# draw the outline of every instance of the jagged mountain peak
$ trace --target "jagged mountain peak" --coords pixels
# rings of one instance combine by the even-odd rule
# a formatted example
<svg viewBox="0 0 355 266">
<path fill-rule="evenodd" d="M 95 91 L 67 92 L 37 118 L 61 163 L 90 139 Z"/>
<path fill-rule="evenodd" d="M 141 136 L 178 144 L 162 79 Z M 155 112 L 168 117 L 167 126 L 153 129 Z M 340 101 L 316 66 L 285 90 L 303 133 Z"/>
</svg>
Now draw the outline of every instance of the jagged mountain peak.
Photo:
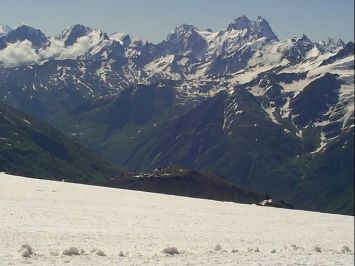
<svg viewBox="0 0 355 266">
<path fill-rule="evenodd" d="M 308 37 L 306 34 L 300 34 L 302 35 L 292 38 L 295 42 L 312 42 Z"/>
<path fill-rule="evenodd" d="M 178 26 L 175 28 L 175 32 L 183 30 L 197 30 L 197 28 L 193 25 L 185 23 L 182 23 L 182 24 Z"/>
<path fill-rule="evenodd" d="M 228 25 L 227 30 L 228 31 L 238 30 L 239 31 L 247 30 L 250 34 L 255 35 L 256 38 L 260 38 L 264 37 L 268 40 L 273 40 L 277 41 L 278 39 L 276 35 L 273 31 L 270 25 L 266 19 L 260 16 L 257 17 L 254 21 L 249 19 L 247 16 L 243 15 L 243 16 L 236 18 L 233 22 Z"/>
<path fill-rule="evenodd" d="M 203 54 L 207 47 L 207 43 L 205 39 L 200 35 L 199 30 L 195 26 L 184 23 L 179 26 L 172 32 L 167 36 L 166 40 L 161 43 L 160 46 L 166 54 L 171 53 L 171 54 L 184 55 L 194 56 L 195 58 L 199 58 L 203 57 Z"/>
<path fill-rule="evenodd" d="M 341 39 L 340 38 L 336 40 L 336 39 L 329 37 L 324 40 L 319 43 L 323 43 L 328 45 L 341 46 L 345 46 L 345 42 Z"/>
<path fill-rule="evenodd" d="M 85 26 L 81 24 L 76 24 L 70 27 L 66 28 L 62 34 L 63 36 L 67 34 L 72 32 L 79 33 L 83 33 L 87 34 L 91 32 L 92 32 L 92 28 Z"/>
<path fill-rule="evenodd" d="M 297 36 L 289 39 L 290 42 L 294 43 L 294 46 L 299 47 L 306 47 L 308 48 L 312 46 L 313 48 L 314 44 L 310 39 L 309 39 L 307 35 L 303 34 L 299 35 L 301 36 Z"/>
<path fill-rule="evenodd" d="M 343 47 L 346 45 L 344 41 L 343 40 L 339 38 L 337 41 L 336 45 L 340 47 L 340 46 Z"/>
<path fill-rule="evenodd" d="M 126 47 L 132 44 L 132 39 L 130 35 L 126 33 L 112 33 L 109 37 L 110 39 L 118 42 L 124 46 Z"/>
<path fill-rule="evenodd" d="M 36 35 L 37 33 L 38 35 L 41 34 L 45 35 L 41 32 L 42 31 L 30 25 L 23 23 L 21 24 L 11 31 L 21 32 L 22 34 L 22 32 L 28 34 Z"/>
<path fill-rule="evenodd" d="M 255 27 L 258 34 L 258 37 L 265 37 L 270 40 L 278 40 L 278 38 L 274 32 L 273 31 L 270 25 L 267 20 L 260 16 L 255 20 Z"/>
<path fill-rule="evenodd" d="M 243 15 L 243 16 L 236 18 L 235 18 L 233 22 L 228 25 L 227 30 L 242 30 L 249 27 L 251 23 L 251 21 L 247 16 Z"/>
<path fill-rule="evenodd" d="M 341 48 L 343 48 L 345 45 L 344 41 L 341 39 L 336 40 L 330 37 L 326 39 L 317 43 L 317 45 L 321 51 L 326 52 L 335 52 Z"/>
<path fill-rule="evenodd" d="M 267 22 L 267 21 L 264 17 L 260 16 L 258 16 L 255 21 L 260 23 L 263 22 Z"/>
<path fill-rule="evenodd" d="M 15 43 L 19 41 L 22 41 L 27 40 L 31 42 L 33 47 L 37 49 L 44 47 L 48 42 L 48 40 L 46 36 L 40 30 L 28 25 L 24 24 L 22 24 L 13 30 L 3 37 L 2 38 L 2 44 L 0 40 L 0 49 L 7 47 L 6 43 Z"/>
<path fill-rule="evenodd" d="M 194 26 L 189 24 L 183 23 L 174 29 L 174 31 L 169 34 L 168 35 L 166 40 L 169 41 L 169 40 L 173 40 L 179 38 L 189 38 L 189 37 L 194 35 L 198 35 L 198 29 Z"/>
<path fill-rule="evenodd" d="M 1 37 L 9 33 L 12 29 L 9 25 L 0 25 L 0 37 Z"/>
<path fill-rule="evenodd" d="M 64 30 L 63 32 L 59 37 L 59 39 L 64 39 L 65 46 L 70 46 L 74 44 L 77 40 L 79 38 L 85 36 L 89 34 L 93 31 L 90 27 L 86 27 L 86 26 L 80 24 L 76 24 Z"/>
<path fill-rule="evenodd" d="M 3 30 L 4 32 L 8 32 L 12 30 L 12 28 L 8 25 L 0 25 L 0 30 Z"/>
</svg>

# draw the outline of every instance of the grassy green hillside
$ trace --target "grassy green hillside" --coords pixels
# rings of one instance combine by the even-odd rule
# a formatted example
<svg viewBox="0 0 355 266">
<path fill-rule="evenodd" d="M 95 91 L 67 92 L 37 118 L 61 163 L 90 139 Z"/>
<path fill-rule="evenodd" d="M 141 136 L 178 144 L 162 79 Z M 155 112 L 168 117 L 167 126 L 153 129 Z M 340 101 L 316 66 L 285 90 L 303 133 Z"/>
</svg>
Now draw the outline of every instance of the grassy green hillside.
<svg viewBox="0 0 355 266">
<path fill-rule="evenodd" d="M 79 144 L 69 139 L 62 133 L 47 124 L 35 120 L 12 107 L 0 105 L 0 171 L 4 172 L 32 177 L 38 177 L 47 179 L 60 180 L 64 179 L 75 182 L 92 183 L 101 182 L 109 179 L 113 176 L 122 173 L 122 170 L 111 165 L 100 158 Z"/>
</svg>

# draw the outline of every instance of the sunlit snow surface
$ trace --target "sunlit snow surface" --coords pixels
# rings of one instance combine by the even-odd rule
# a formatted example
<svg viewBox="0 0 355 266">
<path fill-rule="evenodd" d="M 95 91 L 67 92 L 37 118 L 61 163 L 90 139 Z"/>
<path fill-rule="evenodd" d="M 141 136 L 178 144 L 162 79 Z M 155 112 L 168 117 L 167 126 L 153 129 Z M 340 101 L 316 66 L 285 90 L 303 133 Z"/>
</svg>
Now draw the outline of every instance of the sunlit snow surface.
<svg viewBox="0 0 355 266">
<path fill-rule="evenodd" d="M 49 181 L 44 181 L 0 174 L 0 265 L 101 265 L 353 265 L 354 235 L 353 217 L 254 206 L 170 196 Z M 35 253 L 31 258 L 25 259 L 18 254 L 18 248 L 23 242 L 31 245 Z M 62 255 L 63 250 L 73 246 L 86 251 L 87 255 L 69 257 Z M 160 251 L 169 246 L 175 246 L 182 254 L 173 256 L 165 255 Z M 102 250 L 107 256 L 102 257 L 90 252 L 94 248 Z M 341 253 L 343 245 L 350 247 L 351 252 Z M 221 251 L 213 251 L 217 244 L 221 245 Z M 319 247 L 321 252 L 314 251 L 314 247 Z M 125 258 L 118 255 L 122 250 Z M 59 256 L 53 256 L 55 251 L 59 252 Z M 231 249 L 239 249 L 233 254 Z M 270 252 L 276 248 L 275 254 Z"/>
</svg>

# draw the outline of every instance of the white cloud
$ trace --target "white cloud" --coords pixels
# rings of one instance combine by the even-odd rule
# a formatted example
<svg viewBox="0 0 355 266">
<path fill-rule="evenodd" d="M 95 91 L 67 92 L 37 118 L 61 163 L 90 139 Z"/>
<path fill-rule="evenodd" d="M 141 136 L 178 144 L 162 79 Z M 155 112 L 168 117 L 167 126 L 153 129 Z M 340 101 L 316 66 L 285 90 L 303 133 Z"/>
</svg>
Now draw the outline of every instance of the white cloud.
<svg viewBox="0 0 355 266">
<path fill-rule="evenodd" d="M 7 67 L 15 67 L 21 65 L 33 63 L 39 63 L 44 60 L 49 59 L 75 59 L 83 56 L 90 52 L 93 54 L 99 51 L 111 42 L 108 40 L 103 40 L 100 35 L 100 32 L 91 32 L 88 36 L 84 36 L 78 39 L 76 43 L 69 47 L 64 47 L 64 40 L 50 39 L 50 45 L 44 49 L 38 50 L 33 49 L 30 41 L 26 40 L 21 42 L 17 42 L 13 44 L 8 44 L 6 48 L 0 51 L 0 66 Z"/>
<path fill-rule="evenodd" d="M 38 62 L 40 58 L 39 57 L 39 56 L 32 47 L 31 42 L 26 40 L 27 41 L 17 42 L 12 44 L 8 44 L 6 48 L 2 50 L 0 50 L 0 65 L 4 66 L 5 67 L 14 67 L 19 65 Z"/>
</svg>

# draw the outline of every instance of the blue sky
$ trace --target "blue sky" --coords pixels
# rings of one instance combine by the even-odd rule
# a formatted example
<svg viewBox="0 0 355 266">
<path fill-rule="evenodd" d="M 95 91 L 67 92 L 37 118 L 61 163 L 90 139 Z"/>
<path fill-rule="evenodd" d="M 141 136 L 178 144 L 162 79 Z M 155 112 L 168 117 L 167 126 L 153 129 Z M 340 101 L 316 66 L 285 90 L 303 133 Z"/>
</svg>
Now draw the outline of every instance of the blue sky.
<svg viewBox="0 0 355 266">
<path fill-rule="evenodd" d="M 354 0 L 223 0 L 0 0 L 0 24 L 7 24 L 14 26 L 24 23 L 37 27 L 49 35 L 58 35 L 64 28 L 78 23 L 101 29 L 108 33 L 117 32 L 127 32 L 134 36 L 155 42 L 164 39 L 168 33 L 181 23 L 193 24 L 201 29 L 210 28 L 214 30 L 225 28 L 235 17 L 246 15 L 250 18 L 254 19 L 259 15 L 267 19 L 275 32 L 280 39 L 296 36 L 304 33 L 314 41 L 318 41 L 330 37 L 339 37 L 346 41 L 354 40 Z"/>
</svg>

